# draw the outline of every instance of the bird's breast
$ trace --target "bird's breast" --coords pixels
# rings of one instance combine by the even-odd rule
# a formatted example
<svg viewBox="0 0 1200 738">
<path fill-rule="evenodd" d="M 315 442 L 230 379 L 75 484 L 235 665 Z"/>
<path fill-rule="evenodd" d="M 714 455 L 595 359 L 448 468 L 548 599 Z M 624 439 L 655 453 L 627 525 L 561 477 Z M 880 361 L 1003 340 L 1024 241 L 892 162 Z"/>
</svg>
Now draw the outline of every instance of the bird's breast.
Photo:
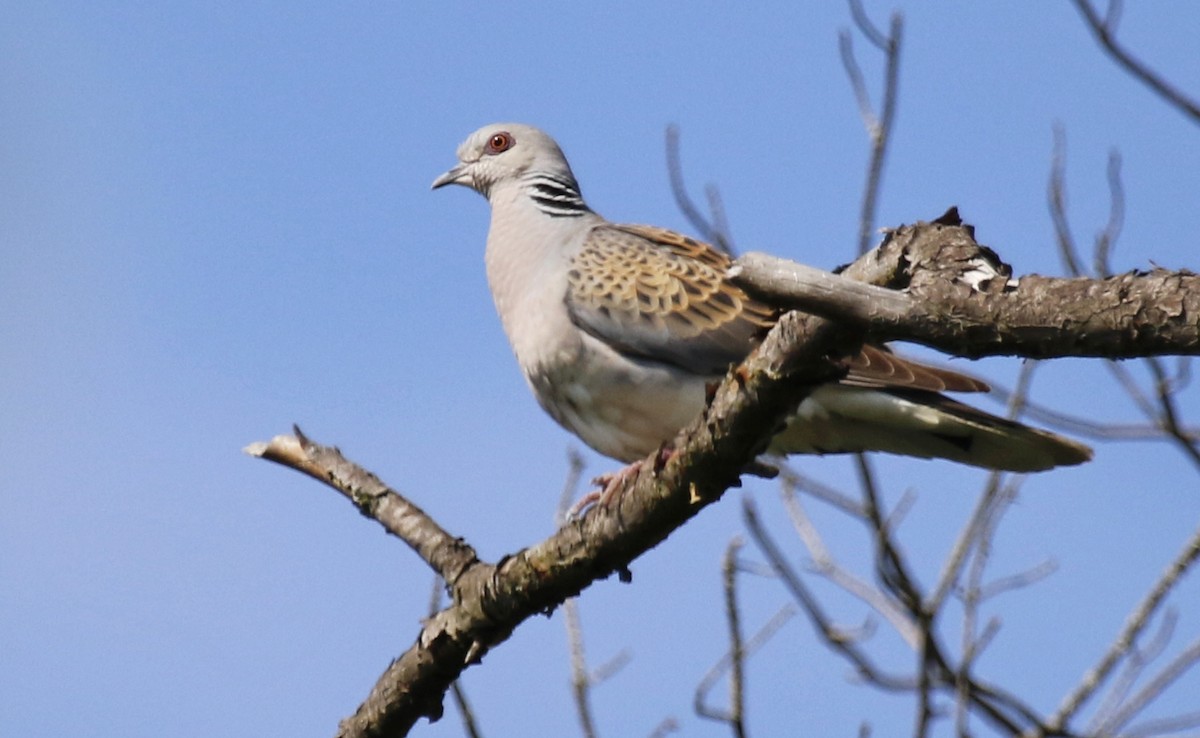
<svg viewBox="0 0 1200 738">
<path fill-rule="evenodd" d="M 562 425 L 598 452 L 622 461 L 632 461 L 646 457 L 696 417 L 704 404 L 706 378 L 685 373 L 667 365 L 635 359 L 620 353 L 587 333 L 577 332 L 579 339 L 573 350 L 547 355 L 546 360 L 532 365 L 526 370 L 526 379 L 542 407 Z"/>
</svg>

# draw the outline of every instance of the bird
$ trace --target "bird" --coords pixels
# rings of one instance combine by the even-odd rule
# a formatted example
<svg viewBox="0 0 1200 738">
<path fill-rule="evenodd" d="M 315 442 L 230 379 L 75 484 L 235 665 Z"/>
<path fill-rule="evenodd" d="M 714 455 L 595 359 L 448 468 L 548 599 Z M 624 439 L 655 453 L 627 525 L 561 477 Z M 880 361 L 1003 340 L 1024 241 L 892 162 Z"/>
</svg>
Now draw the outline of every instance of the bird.
<svg viewBox="0 0 1200 738">
<path fill-rule="evenodd" d="M 495 307 L 523 375 L 540 405 L 554 420 L 598 453 L 629 464 L 626 473 L 666 445 L 704 409 L 708 389 L 759 344 L 785 310 L 750 295 L 727 278 L 730 255 L 704 242 L 664 228 L 611 222 L 589 208 L 563 151 L 550 135 L 530 125 L 498 122 L 476 130 L 456 149 L 458 163 L 434 180 L 431 189 L 460 184 L 486 197 L 491 213 L 484 260 Z M 1092 458 L 1091 448 L 1059 435 L 996 416 L 949 398 L 943 392 L 987 392 L 988 385 L 964 374 L 903 358 L 886 346 L 866 344 L 858 355 L 846 359 L 843 378 L 819 386 L 800 402 L 767 447 L 768 455 L 825 454 L 877 451 L 929 459 L 942 459 L 992 470 L 1032 472 L 1082 463 Z M 618 475 L 608 475 L 607 499 Z"/>
</svg>

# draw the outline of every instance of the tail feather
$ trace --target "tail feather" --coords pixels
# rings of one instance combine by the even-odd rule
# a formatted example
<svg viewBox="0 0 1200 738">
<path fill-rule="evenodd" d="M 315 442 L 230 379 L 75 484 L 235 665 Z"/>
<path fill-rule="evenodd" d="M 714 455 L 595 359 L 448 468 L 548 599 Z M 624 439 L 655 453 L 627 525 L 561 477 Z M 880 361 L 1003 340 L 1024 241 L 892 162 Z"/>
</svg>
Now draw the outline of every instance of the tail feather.
<svg viewBox="0 0 1200 738">
<path fill-rule="evenodd" d="M 787 428 L 776 437 L 771 450 L 778 453 L 841 453 L 859 451 L 881 451 L 923 458 L 941 458 L 984 468 L 1017 472 L 1041 471 L 1059 466 L 1080 464 L 1093 458 L 1091 448 L 1067 438 L 1001 418 L 932 392 L 880 390 L 826 384 L 803 402 Z"/>
</svg>

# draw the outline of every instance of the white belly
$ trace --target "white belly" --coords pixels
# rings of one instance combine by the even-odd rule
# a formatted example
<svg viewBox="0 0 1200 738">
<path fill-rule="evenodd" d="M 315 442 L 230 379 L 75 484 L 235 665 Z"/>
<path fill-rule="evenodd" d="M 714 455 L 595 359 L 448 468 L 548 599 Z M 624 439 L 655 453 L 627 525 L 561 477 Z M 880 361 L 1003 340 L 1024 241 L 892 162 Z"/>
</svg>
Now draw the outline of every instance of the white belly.
<svg viewBox="0 0 1200 738">
<path fill-rule="evenodd" d="M 598 452 L 628 463 L 646 457 L 698 416 L 705 402 L 705 379 L 688 375 L 664 365 L 627 358 L 587 334 L 577 333 L 578 340 L 551 355 L 546 355 L 526 373 L 526 378 L 542 406 L 561 424 Z"/>
</svg>

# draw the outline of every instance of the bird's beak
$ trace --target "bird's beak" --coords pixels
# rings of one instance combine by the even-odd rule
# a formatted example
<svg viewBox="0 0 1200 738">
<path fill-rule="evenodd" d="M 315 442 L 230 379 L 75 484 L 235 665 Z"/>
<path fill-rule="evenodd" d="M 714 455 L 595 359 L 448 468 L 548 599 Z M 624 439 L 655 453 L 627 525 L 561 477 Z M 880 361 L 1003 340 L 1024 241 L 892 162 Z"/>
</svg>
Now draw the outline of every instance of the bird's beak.
<svg viewBox="0 0 1200 738">
<path fill-rule="evenodd" d="M 432 184 L 431 189 L 436 189 L 451 184 L 457 184 L 470 186 L 470 178 L 467 170 L 466 164 L 460 163 L 436 178 Z"/>
</svg>

